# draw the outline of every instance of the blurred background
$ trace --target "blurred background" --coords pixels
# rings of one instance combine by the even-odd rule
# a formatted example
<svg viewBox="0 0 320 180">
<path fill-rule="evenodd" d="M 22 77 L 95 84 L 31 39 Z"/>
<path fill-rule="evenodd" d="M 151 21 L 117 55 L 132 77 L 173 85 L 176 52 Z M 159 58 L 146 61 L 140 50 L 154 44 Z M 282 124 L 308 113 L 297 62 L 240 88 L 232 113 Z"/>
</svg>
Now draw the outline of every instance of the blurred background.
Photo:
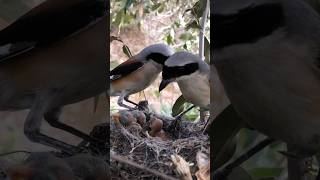
<svg viewBox="0 0 320 180">
<path fill-rule="evenodd" d="M 35 143 L 30 142 L 23 133 L 23 127 L 28 111 L 29 110 L 22 110 L 24 111 L 7 112 L 0 111 L 0 153 L 16 150 L 24 150 L 31 151 L 48 150 L 48 147 Z M 93 126 L 99 123 L 106 122 L 106 105 L 105 96 L 101 95 L 99 103 L 96 112 L 93 112 L 94 106 L 94 100 L 90 99 L 71 105 L 65 106 L 61 117 L 61 121 L 85 132 L 89 133 Z M 0 29 L 4 28 L 19 17 L 38 4 L 45 0 L 0 0 Z M 81 140 L 78 138 L 49 126 L 44 120 L 41 130 L 44 133 L 71 144 L 77 144 Z"/>
</svg>

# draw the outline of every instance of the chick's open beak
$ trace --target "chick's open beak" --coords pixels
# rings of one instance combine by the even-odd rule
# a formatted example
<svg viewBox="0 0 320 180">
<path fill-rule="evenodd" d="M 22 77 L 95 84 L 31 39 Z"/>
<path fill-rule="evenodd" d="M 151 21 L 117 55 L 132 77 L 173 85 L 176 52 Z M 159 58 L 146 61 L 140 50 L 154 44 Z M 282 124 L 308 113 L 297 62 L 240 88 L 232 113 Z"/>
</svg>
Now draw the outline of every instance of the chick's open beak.
<svg viewBox="0 0 320 180">
<path fill-rule="evenodd" d="M 159 92 L 160 92 L 169 84 L 175 80 L 169 79 L 167 80 L 162 80 L 159 87 Z"/>
</svg>

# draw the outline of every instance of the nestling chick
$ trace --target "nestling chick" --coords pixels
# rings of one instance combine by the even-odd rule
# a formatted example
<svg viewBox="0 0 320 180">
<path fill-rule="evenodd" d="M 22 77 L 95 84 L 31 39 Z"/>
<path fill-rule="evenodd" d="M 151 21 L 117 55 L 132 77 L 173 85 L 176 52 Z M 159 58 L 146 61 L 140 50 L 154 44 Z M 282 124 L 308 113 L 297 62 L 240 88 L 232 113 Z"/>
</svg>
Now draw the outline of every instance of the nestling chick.
<svg viewBox="0 0 320 180">
<path fill-rule="evenodd" d="M 151 130 L 149 131 L 149 135 L 153 137 L 158 138 L 164 141 L 169 139 L 167 135 L 163 130 L 162 127 L 163 129 L 163 121 L 160 119 L 154 117 L 152 118 L 151 119 L 150 128 Z"/>
</svg>

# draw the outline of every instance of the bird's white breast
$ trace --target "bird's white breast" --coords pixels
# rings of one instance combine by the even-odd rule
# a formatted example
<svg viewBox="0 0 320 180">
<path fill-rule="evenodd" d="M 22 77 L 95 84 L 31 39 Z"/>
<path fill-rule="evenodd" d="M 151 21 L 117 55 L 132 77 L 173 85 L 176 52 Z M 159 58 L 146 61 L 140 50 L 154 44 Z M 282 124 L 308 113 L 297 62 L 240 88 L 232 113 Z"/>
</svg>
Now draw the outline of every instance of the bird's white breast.
<svg viewBox="0 0 320 180">
<path fill-rule="evenodd" d="M 187 77 L 183 78 L 182 78 L 177 81 L 180 89 L 185 99 L 190 102 L 197 106 L 203 107 L 205 108 L 209 108 L 210 100 L 210 89 L 208 77 L 197 73 L 194 73 Z"/>
</svg>

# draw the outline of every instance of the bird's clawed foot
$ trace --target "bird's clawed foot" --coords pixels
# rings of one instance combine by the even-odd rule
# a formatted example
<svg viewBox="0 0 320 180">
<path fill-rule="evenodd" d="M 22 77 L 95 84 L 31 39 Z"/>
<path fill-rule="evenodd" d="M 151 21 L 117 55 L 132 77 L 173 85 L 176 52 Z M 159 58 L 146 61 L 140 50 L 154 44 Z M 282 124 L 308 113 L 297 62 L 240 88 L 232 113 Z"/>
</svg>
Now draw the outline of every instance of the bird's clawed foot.
<svg viewBox="0 0 320 180">
<path fill-rule="evenodd" d="M 176 116 L 174 120 L 169 124 L 168 128 L 168 132 L 174 135 L 175 136 L 177 137 L 175 138 L 179 138 L 179 136 L 180 132 L 179 134 L 181 127 L 181 120 L 184 114 L 179 114 L 181 115 Z"/>
<path fill-rule="evenodd" d="M 175 135 L 176 136 L 180 137 L 179 136 L 179 131 L 181 127 L 181 120 L 184 115 L 192 109 L 196 107 L 194 105 L 188 108 L 188 109 L 181 113 L 177 116 L 175 118 L 170 124 L 168 128 L 168 131 Z"/>
</svg>

